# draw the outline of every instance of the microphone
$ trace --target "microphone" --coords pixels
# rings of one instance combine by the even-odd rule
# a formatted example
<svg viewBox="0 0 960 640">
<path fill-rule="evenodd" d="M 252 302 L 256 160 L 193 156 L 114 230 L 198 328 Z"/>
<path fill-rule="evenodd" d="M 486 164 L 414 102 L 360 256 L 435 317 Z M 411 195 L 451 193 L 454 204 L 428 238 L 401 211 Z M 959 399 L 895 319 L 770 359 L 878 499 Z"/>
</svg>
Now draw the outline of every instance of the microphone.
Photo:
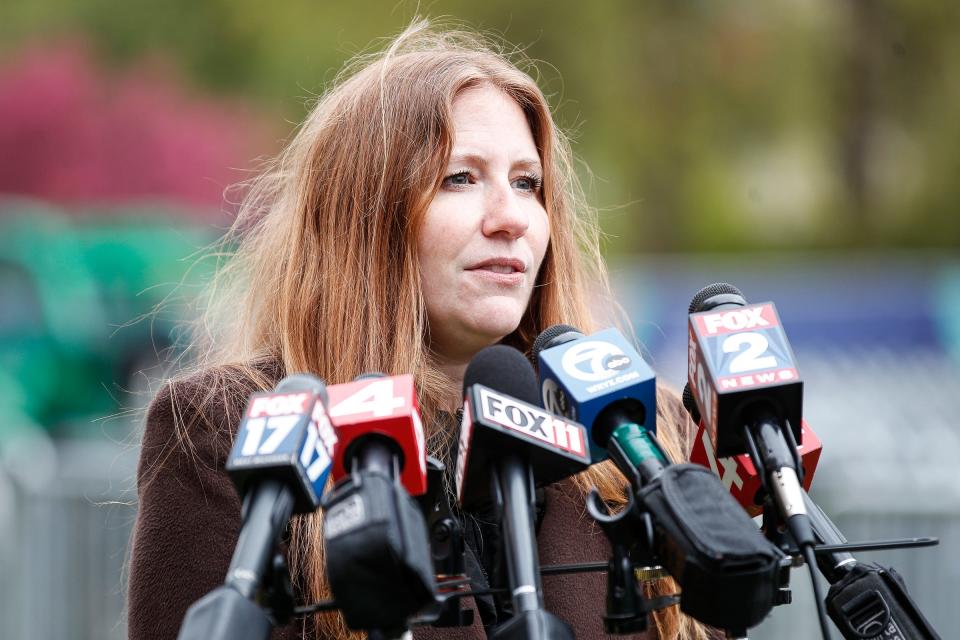
<svg viewBox="0 0 960 640">
<path fill-rule="evenodd" d="M 318 509 L 332 462 L 331 455 L 337 440 L 325 408 L 327 393 L 324 382 L 309 374 L 296 374 L 284 378 L 273 392 L 252 394 L 224 469 L 243 497 L 242 526 L 224 584 L 194 603 L 187 612 L 178 637 L 182 640 L 245 637 L 268 637 L 273 623 L 254 601 L 268 571 L 286 570 L 282 557 L 268 566 L 276 551 L 276 545 L 292 514 L 312 512 Z M 278 612 L 292 612 L 292 601 L 274 608 L 274 616 L 281 622 Z M 272 594 L 288 598 L 290 594 Z"/>
<path fill-rule="evenodd" d="M 368 443 L 376 440 L 382 442 L 396 458 L 400 468 L 400 479 L 410 496 L 423 495 L 427 489 L 426 447 L 424 431 L 417 404 L 414 381 L 412 375 L 388 376 L 366 373 L 351 383 L 329 386 L 330 402 L 330 416 L 340 441 L 334 451 L 332 477 L 337 483 L 350 473 L 349 462 L 356 458 L 356 448 L 360 441 Z M 389 458 L 383 457 L 382 463 L 386 463 Z"/>
<path fill-rule="evenodd" d="M 533 518 L 534 486 L 554 482 L 586 469 L 590 463 L 585 429 L 582 425 L 553 416 L 537 406 L 537 382 L 532 367 L 518 350 L 504 345 L 494 345 L 481 350 L 470 362 L 464 376 L 464 407 L 456 463 L 456 490 L 461 507 L 472 508 L 493 501 L 501 510 L 508 578 L 514 615 L 494 632 L 495 638 L 573 639 L 573 632 L 566 623 L 544 610 Z"/>
<path fill-rule="evenodd" d="M 468 366 L 464 379 L 464 408 L 458 448 L 455 477 L 458 501 L 464 508 L 475 508 L 489 503 L 492 499 L 488 478 L 490 470 L 505 451 L 518 456 L 534 469 L 536 486 L 553 483 L 585 470 L 591 463 L 586 429 L 581 424 L 552 415 L 538 406 L 536 375 L 526 360 L 517 359 L 517 349 L 501 345 L 495 345 L 481 350 Z"/>
<path fill-rule="evenodd" d="M 285 377 L 271 393 L 252 394 L 224 469 L 242 495 L 252 495 L 251 486 L 266 479 L 278 479 L 293 492 L 294 506 L 292 513 L 307 513 L 315 511 L 319 507 L 326 481 L 331 469 L 331 455 L 339 442 L 325 407 L 328 400 L 328 391 L 322 380 L 309 374 L 297 374 Z"/>
<path fill-rule="evenodd" d="M 800 476 L 803 472 L 797 445 L 801 441 L 802 383 L 776 309 L 772 302 L 749 305 L 738 288 L 726 283 L 719 283 L 700 289 L 689 305 L 688 382 L 706 431 L 710 434 L 717 455 L 726 456 L 748 453 L 755 467 L 762 470 L 763 485 L 772 498 L 778 512 L 809 567 L 822 636 L 828 640 L 830 634 L 819 586 L 815 577 L 815 538 L 805 501 Z"/>
<path fill-rule="evenodd" d="M 391 638 L 407 630 L 409 618 L 435 601 L 435 585 L 426 524 L 420 508 L 403 487 L 424 493 L 426 486 L 426 460 L 422 425 L 419 416 L 412 376 L 385 377 L 379 374 L 366 374 L 351 383 L 330 387 L 331 413 L 334 418 L 339 440 L 334 456 L 334 477 L 338 480 L 331 495 L 324 499 L 324 530 L 327 577 L 336 602 L 351 629 L 380 630 Z"/>
<path fill-rule="evenodd" d="M 592 461 L 597 462 L 608 457 L 608 441 L 622 420 L 645 428 L 631 432 L 656 434 L 656 389 L 655 374 L 627 340 L 613 327 L 587 337 L 574 327 L 560 324 L 547 328 L 535 339 L 531 358 L 539 369 L 543 405 L 549 412 L 578 421 L 591 431 L 590 450 Z M 628 442 L 627 434 L 622 435 L 624 443 Z M 662 453 L 654 457 L 663 458 Z"/>
<path fill-rule="evenodd" d="M 689 385 L 685 385 L 683 392 L 683 404 L 698 425 L 698 431 L 694 440 L 690 454 L 690 461 L 708 467 L 717 475 L 724 486 L 752 518 L 762 514 L 763 504 L 762 480 L 748 454 L 742 454 L 722 458 L 717 456 L 709 435 L 702 422 L 689 389 Z M 806 420 L 801 420 L 802 439 L 798 447 L 803 468 L 802 485 L 805 491 L 809 491 L 822 451 L 822 444 L 818 437 Z"/>
<path fill-rule="evenodd" d="M 595 416 L 587 425 L 594 446 L 609 449 L 611 458 L 630 480 L 641 509 L 652 515 L 657 534 L 645 543 L 653 545 L 658 558 L 681 586 L 680 609 L 706 623 L 737 632 L 759 623 L 774 605 L 781 553 L 766 539 L 710 472 L 695 464 L 671 464 L 647 424 L 655 426 L 655 375 L 616 328 L 586 336 L 566 324 L 544 330 L 534 343 L 534 355 L 539 361 L 542 393 L 562 397 L 570 414 Z M 597 376 L 604 371 L 610 384 L 595 383 L 591 389 L 583 386 L 584 363 L 589 363 Z M 616 531 L 609 516 L 604 515 L 594 494 L 590 511 L 607 531 Z M 624 621 L 611 617 L 611 622 L 622 626 Z"/>
<path fill-rule="evenodd" d="M 710 435 L 717 455 L 724 457 L 749 452 L 754 465 L 764 469 L 766 484 L 783 519 L 799 547 L 812 547 L 815 542 L 803 499 L 799 475 L 803 470 L 795 444 L 801 440 L 802 384 L 792 353 L 773 303 L 748 305 L 741 292 L 732 285 L 721 283 L 704 288 L 694 296 L 689 309 L 689 387 L 696 402 L 705 429 Z"/>
</svg>

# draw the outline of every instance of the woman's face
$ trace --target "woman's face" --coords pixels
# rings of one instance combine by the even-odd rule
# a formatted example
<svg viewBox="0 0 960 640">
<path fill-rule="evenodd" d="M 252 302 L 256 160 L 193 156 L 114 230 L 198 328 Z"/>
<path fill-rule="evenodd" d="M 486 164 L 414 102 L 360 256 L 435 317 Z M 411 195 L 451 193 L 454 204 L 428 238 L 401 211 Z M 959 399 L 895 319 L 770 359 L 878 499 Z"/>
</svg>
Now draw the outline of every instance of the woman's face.
<svg viewBox="0 0 960 640">
<path fill-rule="evenodd" d="M 549 240 L 549 222 L 541 197 L 542 167 L 528 122 L 520 106 L 504 92 L 487 83 L 461 91 L 452 102 L 454 137 L 450 160 L 440 188 L 428 208 L 418 235 L 419 267 L 429 320 L 433 350 L 447 359 L 462 361 L 516 329 L 526 309 Z"/>
</svg>

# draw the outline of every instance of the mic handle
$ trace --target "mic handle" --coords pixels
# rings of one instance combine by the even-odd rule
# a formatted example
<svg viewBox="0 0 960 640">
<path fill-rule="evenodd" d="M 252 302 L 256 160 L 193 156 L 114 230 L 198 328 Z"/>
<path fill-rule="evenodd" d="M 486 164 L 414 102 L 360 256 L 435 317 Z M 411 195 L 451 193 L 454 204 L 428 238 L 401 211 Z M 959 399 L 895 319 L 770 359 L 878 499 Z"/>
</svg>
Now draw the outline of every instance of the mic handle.
<svg viewBox="0 0 960 640">
<path fill-rule="evenodd" d="M 177 640 L 268 640 L 273 630 L 273 622 L 264 610 L 256 603 L 242 596 L 234 589 L 225 585 L 221 585 L 198 600 L 189 608 L 177 636 Z"/>
<path fill-rule="evenodd" d="M 846 539 L 837 527 L 804 490 L 803 497 L 815 536 L 820 544 L 833 545 L 847 543 Z M 817 553 L 817 564 L 823 576 L 831 585 L 837 583 L 845 576 L 858 564 L 856 559 L 850 552 L 834 552 L 830 553 Z"/>
<path fill-rule="evenodd" d="M 252 600 L 255 596 L 281 533 L 292 515 L 294 504 L 293 494 L 285 484 L 275 479 L 268 479 L 257 485 L 249 496 L 245 511 L 245 517 L 227 574 L 225 585 L 234 589 L 245 598 Z"/>
<path fill-rule="evenodd" d="M 574 640 L 573 631 L 567 623 L 544 609 L 533 517 L 534 496 L 532 467 L 516 453 L 508 453 L 497 462 L 493 481 L 501 499 L 502 509 L 502 519 L 509 584 L 513 607 L 513 615 L 494 630 L 492 637 L 498 640 Z"/>
<path fill-rule="evenodd" d="M 355 467 L 364 471 L 379 473 L 393 480 L 398 476 L 397 471 L 396 456 L 392 445 L 386 438 L 375 435 L 364 437 L 362 442 L 358 444 L 357 450 L 353 462 Z"/>
<path fill-rule="evenodd" d="M 625 475 L 636 490 L 659 477 L 670 463 L 655 437 L 645 428 L 635 423 L 627 422 L 617 426 L 612 432 L 606 447 L 619 470 Z"/>
<path fill-rule="evenodd" d="M 230 638 L 249 640 L 267 640 L 273 628 L 273 622 L 254 600 L 260 587 L 279 538 L 294 509 L 294 494 L 286 484 L 275 479 L 267 479 L 254 486 L 251 492 L 247 494 L 243 505 L 244 520 L 224 584 L 207 594 L 188 609 L 178 634 L 178 640 L 215 640 Z"/>
<path fill-rule="evenodd" d="M 789 445 L 778 420 L 769 412 L 761 410 L 755 412 L 754 417 L 744 429 L 744 435 L 755 467 L 762 472 L 764 483 L 768 491 L 773 497 L 783 520 L 800 549 L 809 548 L 816 544 L 803 496 L 802 486 L 798 475 L 796 447 Z"/>
<path fill-rule="evenodd" d="M 497 465 L 496 474 L 503 505 L 503 527 L 506 540 L 505 552 L 508 568 L 509 585 L 515 614 L 539 610 L 543 607 L 536 539 L 534 533 L 533 509 L 534 501 L 531 467 L 515 453 L 509 453 L 501 458 Z"/>
</svg>

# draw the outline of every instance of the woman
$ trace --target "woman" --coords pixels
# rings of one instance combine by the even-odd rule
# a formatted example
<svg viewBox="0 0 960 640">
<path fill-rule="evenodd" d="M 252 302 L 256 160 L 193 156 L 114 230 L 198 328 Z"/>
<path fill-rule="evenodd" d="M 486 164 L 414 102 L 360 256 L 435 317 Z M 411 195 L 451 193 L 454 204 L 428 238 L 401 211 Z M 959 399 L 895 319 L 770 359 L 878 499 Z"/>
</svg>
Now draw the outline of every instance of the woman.
<svg viewBox="0 0 960 640">
<path fill-rule="evenodd" d="M 252 185 L 227 243 L 238 248 L 215 279 L 197 372 L 166 383 L 149 409 L 138 476 L 140 504 L 133 546 L 129 620 L 131 637 L 174 637 L 188 604 L 222 582 L 239 528 L 239 502 L 222 469 L 248 393 L 269 388 L 286 372 L 309 371 L 336 385 L 367 371 L 415 374 L 431 454 L 447 460 L 455 429 L 449 415 L 458 409 L 464 367 L 482 347 L 501 341 L 528 352 L 538 332 L 561 321 L 590 331 L 596 327 L 588 307 L 609 296 L 595 225 L 585 216 L 566 141 L 553 124 L 546 101 L 530 77 L 471 36 L 455 33 L 431 33 L 421 23 L 404 32 L 383 55 L 358 60 L 319 101 L 288 146 Z M 623 478 L 606 462 L 575 479 L 547 488 L 545 514 L 538 538 L 542 563 L 604 560 L 610 552 L 603 537 L 585 514 L 583 495 L 593 485 L 609 503 L 623 503 Z M 603 574 L 544 578 L 545 605 L 573 625 L 578 638 L 601 637 L 605 587 Z M 327 598 L 320 515 L 294 518 L 287 552 L 295 584 L 304 602 Z M 685 457 L 689 425 L 675 396 L 662 393 L 658 407 L 661 439 L 676 460 Z M 346 638 L 341 619 L 328 614 L 301 620 L 279 632 L 286 637 Z M 654 616 L 659 638 L 703 638 L 704 629 L 672 608 Z M 472 629 L 416 629 L 415 637 L 484 637 L 479 618 Z M 649 594 L 675 593 L 677 585 L 668 580 L 645 586 Z"/>
</svg>

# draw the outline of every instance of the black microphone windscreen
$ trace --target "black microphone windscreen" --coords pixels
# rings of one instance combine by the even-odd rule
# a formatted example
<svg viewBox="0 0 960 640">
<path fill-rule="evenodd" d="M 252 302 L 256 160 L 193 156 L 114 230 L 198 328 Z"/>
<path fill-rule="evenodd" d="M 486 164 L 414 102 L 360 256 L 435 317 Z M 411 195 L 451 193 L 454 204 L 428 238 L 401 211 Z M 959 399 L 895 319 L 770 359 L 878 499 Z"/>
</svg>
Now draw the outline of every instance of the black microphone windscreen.
<svg viewBox="0 0 960 640">
<path fill-rule="evenodd" d="M 280 381 L 274 389 L 278 393 L 308 392 L 320 395 L 325 404 L 328 399 L 326 388 L 324 381 L 318 377 L 307 373 L 300 373 L 287 376 Z"/>
<path fill-rule="evenodd" d="M 688 382 L 684 386 L 682 394 L 682 402 L 684 407 L 690 415 L 694 422 L 699 423 L 700 419 L 700 414 L 693 396 Z"/>
<path fill-rule="evenodd" d="M 539 354 L 543 349 L 552 347 L 564 343 L 582 336 L 582 332 L 572 326 L 564 324 L 558 324 L 547 328 L 538 335 L 534 342 L 531 353 L 531 358 L 535 362 Z M 573 334 L 567 338 L 554 342 L 559 338 L 565 334 Z"/>
<path fill-rule="evenodd" d="M 531 365 L 519 350 L 506 345 L 493 345 L 483 349 L 469 362 L 464 377 L 464 392 L 474 384 L 479 384 L 532 405 L 540 406 L 539 387 L 535 373 Z"/>
<path fill-rule="evenodd" d="M 727 283 L 716 283 L 707 286 L 698 291 L 694 296 L 688 308 L 688 313 L 690 314 L 708 310 L 714 308 L 718 304 L 730 302 L 735 302 L 741 305 L 745 305 L 746 301 L 741 291 L 734 285 Z M 718 296 L 722 296 L 722 299 L 716 300 L 710 300 Z"/>
</svg>

